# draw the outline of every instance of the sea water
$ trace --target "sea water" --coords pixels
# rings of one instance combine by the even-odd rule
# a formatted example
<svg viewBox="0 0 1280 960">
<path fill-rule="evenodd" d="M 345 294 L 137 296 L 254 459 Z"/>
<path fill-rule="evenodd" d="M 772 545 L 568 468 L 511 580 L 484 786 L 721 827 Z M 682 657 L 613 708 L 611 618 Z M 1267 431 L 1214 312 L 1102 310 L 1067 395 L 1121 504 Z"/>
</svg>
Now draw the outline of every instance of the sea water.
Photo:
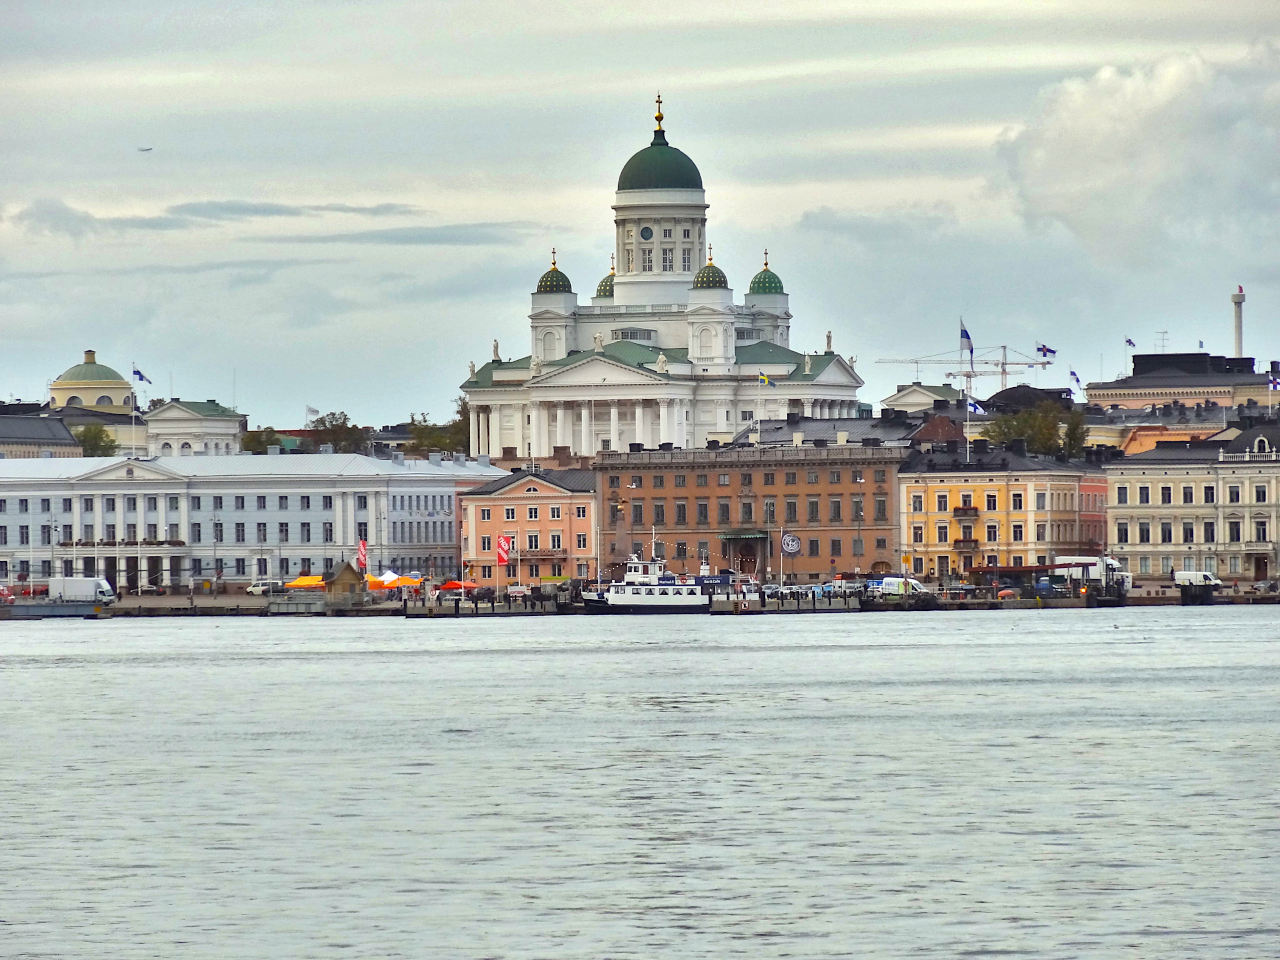
<svg viewBox="0 0 1280 960">
<path fill-rule="evenodd" d="M 0 957 L 55 958 L 650 958 L 799 957 L 1255 958 L 1280 956 L 1280 645 L 1274 607 L 1229 607 L 731 617 L 557 617 L 490 620 L 306 619 L 121 620 L 0 624 Z"/>
</svg>

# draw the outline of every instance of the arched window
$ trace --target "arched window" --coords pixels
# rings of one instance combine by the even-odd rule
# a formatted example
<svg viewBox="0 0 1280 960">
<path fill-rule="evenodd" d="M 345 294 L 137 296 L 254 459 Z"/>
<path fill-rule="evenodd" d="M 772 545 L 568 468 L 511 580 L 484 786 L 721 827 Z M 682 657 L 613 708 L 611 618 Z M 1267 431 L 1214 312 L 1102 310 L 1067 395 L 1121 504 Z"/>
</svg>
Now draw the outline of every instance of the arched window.
<svg viewBox="0 0 1280 960">
<path fill-rule="evenodd" d="M 699 331 L 698 338 L 699 356 L 708 356 L 712 354 L 713 332 L 709 327 L 705 327 Z"/>
<path fill-rule="evenodd" d="M 1256 440 L 1255 447 L 1255 452 L 1264 453 L 1269 452 L 1270 447 L 1266 438 L 1260 435 Z"/>
<path fill-rule="evenodd" d="M 554 331 L 549 330 L 544 333 L 542 340 L 543 347 L 542 350 L 544 360 L 556 359 L 558 357 L 557 342 L 557 338 Z"/>
<path fill-rule="evenodd" d="M 181 446 L 180 451 L 180 456 L 191 456 L 193 452 L 192 444 L 184 441 Z"/>
<path fill-rule="evenodd" d="M 160 452 L 160 456 L 168 456 L 172 455 L 173 449 L 171 444 L 166 441 L 161 445 Z"/>
<path fill-rule="evenodd" d="M 83 406 L 83 400 L 78 396 L 73 395 L 67 399 L 66 406 Z"/>
<path fill-rule="evenodd" d="M 107 395 L 102 395 L 96 400 L 96 405 L 101 406 L 109 406 L 114 403 L 113 399 Z"/>
</svg>

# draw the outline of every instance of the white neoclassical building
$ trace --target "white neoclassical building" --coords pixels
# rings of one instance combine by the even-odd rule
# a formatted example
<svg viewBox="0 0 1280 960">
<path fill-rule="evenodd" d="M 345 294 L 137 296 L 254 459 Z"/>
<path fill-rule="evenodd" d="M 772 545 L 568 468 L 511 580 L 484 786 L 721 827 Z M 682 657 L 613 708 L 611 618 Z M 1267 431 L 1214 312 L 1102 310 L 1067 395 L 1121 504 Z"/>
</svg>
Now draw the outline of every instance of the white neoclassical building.
<svg viewBox="0 0 1280 960">
<path fill-rule="evenodd" d="M 472 370 L 462 387 L 470 407 L 471 453 L 543 458 L 559 447 L 577 455 L 642 446 L 700 447 L 710 440 L 728 441 L 750 420 L 784 418 L 789 411 L 816 418 L 854 417 L 860 412 L 856 392 L 863 383 L 850 361 L 834 353 L 829 332 L 823 350 L 805 354 L 791 349 L 788 295 L 766 260 L 739 304 L 724 273 L 712 260 L 706 240 L 707 204 L 699 170 L 687 155 L 667 143 L 660 108 L 652 143 L 628 159 L 619 176 L 614 205 L 616 267 L 598 284 L 589 304 L 582 304 L 555 259 L 532 295 L 530 355 L 504 361 L 494 340 L 492 360 Z"/>
</svg>

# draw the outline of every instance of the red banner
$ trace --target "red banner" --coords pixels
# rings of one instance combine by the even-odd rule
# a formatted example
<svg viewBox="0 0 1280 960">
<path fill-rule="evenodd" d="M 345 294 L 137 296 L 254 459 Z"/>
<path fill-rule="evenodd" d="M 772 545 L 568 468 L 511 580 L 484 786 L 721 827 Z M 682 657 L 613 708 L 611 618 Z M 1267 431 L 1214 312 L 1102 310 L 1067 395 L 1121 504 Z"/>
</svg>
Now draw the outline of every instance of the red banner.
<svg viewBox="0 0 1280 960">
<path fill-rule="evenodd" d="M 360 540 L 358 545 L 357 556 L 357 562 L 360 569 L 367 569 L 367 544 L 365 540 Z"/>
<path fill-rule="evenodd" d="M 510 538 L 505 536 L 500 536 L 496 538 L 496 559 L 498 564 L 508 564 L 510 546 L 511 546 Z"/>
</svg>

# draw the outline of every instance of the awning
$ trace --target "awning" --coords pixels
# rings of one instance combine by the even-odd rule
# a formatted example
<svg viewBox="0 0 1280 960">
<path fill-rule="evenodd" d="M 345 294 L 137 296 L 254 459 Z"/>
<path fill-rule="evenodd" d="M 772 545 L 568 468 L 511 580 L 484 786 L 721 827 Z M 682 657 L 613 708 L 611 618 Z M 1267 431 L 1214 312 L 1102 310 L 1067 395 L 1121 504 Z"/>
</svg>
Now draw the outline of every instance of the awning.
<svg viewBox="0 0 1280 960">
<path fill-rule="evenodd" d="M 728 530 L 720 532 L 717 537 L 722 540 L 747 540 L 768 539 L 768 533 L 762 530 L 750 528 L 733 528 Z"/>
</svg>

